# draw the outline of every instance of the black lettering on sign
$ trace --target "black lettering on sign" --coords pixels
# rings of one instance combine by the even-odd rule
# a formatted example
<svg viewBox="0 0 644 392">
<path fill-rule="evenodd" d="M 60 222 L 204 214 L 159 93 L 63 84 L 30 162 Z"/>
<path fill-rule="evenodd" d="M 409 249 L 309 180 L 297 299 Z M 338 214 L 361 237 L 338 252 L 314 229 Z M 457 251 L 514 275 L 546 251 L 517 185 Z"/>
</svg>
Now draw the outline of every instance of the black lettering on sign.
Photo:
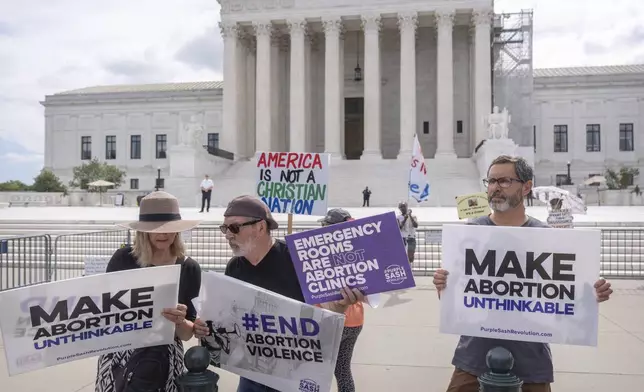
<svg viewBox="0 0 644 392">
<path fill-rule="evenodd" d="M 316 183 L 315 175 L 313 170 L 311 170 L 308 175 L 306 183 Z"/>
<path fill-rule="evenodd" d="M 472 275 L 472 269 L 474 268 L 478 275 L 483 275 L 487 268 L 488 272 L 488 276 L 495 276 L 495 264 L 496 250 L 489 250 L 486 254 L 484 258 L 482 263 L 479 262 L 477 257 L 473 249 L 466 249 L 465 260 L 465 275 Z"/>
<path fill-rule="evenodd" d="M 576 259 L 576 255 L 567 253 L 554 253 L 553 256 L 553 280 L 570 281 L 575 281 L 575 274 L 562 274 L 562 271 L 573 271 L 573 264 L 562 264 L 562 261 L 569 261 L 574 262 Z"/>
<path fill-rule="evenodd" d="M 119 310 L 124 310 L 141 307 L 153 306 L 150 293 L 154 291 L 154 287 L 143 287 L 130 290 L 121 290 L 115 293 L 103 293 L 101 297 L 101 303 L 97 304 L 90 296 L 86 296 L 80 297 L 76 305 L 70 310 L 71 304 L 66 300 L 58 301 L 50 314 L 40 306 L 31 306 L 29 309 L 32 327 L 40 326 L 43 322 L 47 323 L 51 323 L 57 320 L 62 321 L 73 319 L 85 314 L 91 314 L 98 315 L 111 312 L 113 307 Z M 127 305 L 120 299 L 129 292 L 130 294 L 130 306 Z"/>
<path fill-rule="evenodd" d="M 538 254 L 534 252 L 526 252 L 525 257 L 525 272 L 522 267 L 518 255 L 513 251 L 509 251 L 504 255 L 497 271 L 496 266 L 496 250 L 490 250 L 487 251 L 482 261 L 480 261 L 473 249 L 465 249 L 465 275 L 472 275 L 475 270 L 477 275 L 482 276 L 486 274 L 491 277 L 503 277 L 506 275 L 512 275 L 522 279 L 532 279 L 537 275 L 544 280 L 567 281 L 574 281 L 576 276 L 572 273 L 563 273 L 573 271 L 573 264 L 565 262 L 574 262 L 576 258 L 576 254 L 564 253 L 554 253 L 546 252 Z M 545 262 L 549 260 L 552 255 L 552 277 L 544 266 Z"/>
<path fill-rule="evenodd" d="M 260 169 L 260 181 L 271 181 L 271 170 L 269 169 Z"/>
<path fill-rule="evenodd" d="M 280 178 L 280 182 L 295 183 L 299 182 L 300 180 L 300 176 L 304 169 L 297 169 L 293 170 L 283 170 L 281 173 Z"/>
</svg>

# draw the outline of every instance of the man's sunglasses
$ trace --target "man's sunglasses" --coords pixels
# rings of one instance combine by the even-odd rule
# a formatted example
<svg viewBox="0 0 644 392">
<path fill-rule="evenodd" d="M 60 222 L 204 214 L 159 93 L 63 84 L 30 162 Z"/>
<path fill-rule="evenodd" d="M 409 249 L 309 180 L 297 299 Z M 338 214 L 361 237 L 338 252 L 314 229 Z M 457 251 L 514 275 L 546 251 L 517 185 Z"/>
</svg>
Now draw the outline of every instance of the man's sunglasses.
<svg viewBox="0 0 644 392">
<path fill-rule="evenodd" d="M 238 234 L 240 231 L 242 227 L 247 226 L 253 225 L 257 223 L 262 221 L 262 219 L 258 219 L 256 220 L 250 221 L 243 223 L 233 223 L 229 225 L 222 224 L 219 227 L 222 233 L 226 235 L 229 230 L 232 234 Z"/>
</svg>

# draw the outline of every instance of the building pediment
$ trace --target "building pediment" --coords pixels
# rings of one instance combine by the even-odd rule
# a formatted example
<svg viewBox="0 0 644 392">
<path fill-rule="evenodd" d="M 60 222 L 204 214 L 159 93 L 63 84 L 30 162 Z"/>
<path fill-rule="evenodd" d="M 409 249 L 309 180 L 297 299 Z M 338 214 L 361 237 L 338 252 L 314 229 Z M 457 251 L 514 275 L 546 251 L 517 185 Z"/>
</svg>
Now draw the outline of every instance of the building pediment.
<svg viewBox="0 0 644 392">
<path fill-rule="evenodd" d="M 494 6 L 492 0 L 393 0 L 370 0 L 366 6 L 364 0 L 218 0 L 221 6 L 221 16 L 229 15 L 234 16 L 249 14 L 264 14 L 265 18 L 273 12 L 282 15 L 290 14 L 289 10 L 295 12 L 328 10 L 349 11 L 358 10 L 369 12 L 386 9 L 387 10 L 397 8 L 401 10 L 413 9 L 422 10 L 431 10 L 443 8 L 483 8 L 490 9 Z"/>
</svg>

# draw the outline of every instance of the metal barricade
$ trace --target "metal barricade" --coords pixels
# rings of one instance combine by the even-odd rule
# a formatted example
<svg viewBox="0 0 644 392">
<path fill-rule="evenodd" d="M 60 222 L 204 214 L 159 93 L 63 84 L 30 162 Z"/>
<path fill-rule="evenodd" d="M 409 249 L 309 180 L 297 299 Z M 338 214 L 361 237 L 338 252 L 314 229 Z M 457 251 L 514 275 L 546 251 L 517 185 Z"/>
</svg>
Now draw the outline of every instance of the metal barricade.
<svg viewBox="0 0 644 392">
<path fill-rule="evenodd" d="M 53 265 L 54 275 L 53 280 L 62 280 L 82 276 L 84 275 L 85 267 L 85 261 L 90 258 L 104 258 L 109 259 L 119 248 L 131 245 L 131 235 L 130 230 L 124 229 L 117 230 L 61 235 L 57 237 L 54 242 L 54 250 Z"/>
<path fill-rule="evenodd" d="M 49 282 L 52 276 L 51 253 L 51 239 L 50 235 L 40 235 L 36 236 L 28 236 L 7 238 L 0 240 L 0 291 L 15 288 L 41 283 Z"/>
<path fill-rule="evenodd" d="M 644 278 L 644 229 L 640 228 L 616 229 L 602 229 L 601 252 L 601 270 L 600 272 L 603 277 L 618 278 Z"/>
<path fill-rule="evenodd" d="M 55 238 L 53 249 L 54 254 L 50 266 L 45 269 L 46 261 L 42 265 L 45 270 L 53 271 L 53 279 L 58 280 L 81 276 L 84 271 L 85 260 L 89 257 L 102 257 L 109 258 L 118 248 L 131 243 L 133 231 L 123 230 L 64 235 Z M 603 277 L 640 279 L 644 278 L 644 228 L 630 228 L 628 229 L 602 229 L 601 258 L 601 273 Z M 184 234 L 187 254 L 198 262 L 204 270 L 223 271 L 228 261 L 233 255 L 223 233 L 215 226 L 200 226 Z M 431 227 L 417 229 L 417 244 L 412 269 L 415 276 L 430 276 L 440 267 L 442 258 L 442 227 Z M 273 237 L 282 239 L 286 234 L 286 227 L 273 231 Z M 319 226 L 294 226 L 294 232 L 309 230 Z M 37 278 L 30 280 L 25 278 L 16 282 L 38 282 Z M 3 277 L 0 288 L 5 288 L 7 280 Z M 28 272 L 32 274 L 39 270 L 35 269 Z M 3 272 L 7 268 L 3 263 Z M 45 256 L 40 257 L 45 260 Z"/>
<path fill-rule="evenodd" d="M 225 237 L 218 227 L 213 227 L 203 226 L 192 229 L 190 233 L 184 235 L 184 240 L 187 254 L 198 262 L 202 269 L 207 270 L 224 271 L 227 263 L 233 255 Z M 276 238 L 283 239 L 287 232 L 287 228 L 280 228 L 273 231 L 272 235 Z M 293 232 L 309 230 L 314 227 L 301 227 L 293 227 Z"/>
</svg>

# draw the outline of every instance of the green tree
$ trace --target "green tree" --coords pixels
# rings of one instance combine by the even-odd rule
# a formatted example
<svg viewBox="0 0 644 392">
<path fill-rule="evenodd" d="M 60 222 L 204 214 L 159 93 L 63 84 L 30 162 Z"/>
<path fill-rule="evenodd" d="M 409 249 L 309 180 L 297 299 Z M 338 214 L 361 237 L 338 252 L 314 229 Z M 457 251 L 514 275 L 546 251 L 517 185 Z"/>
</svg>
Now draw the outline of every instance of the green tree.
<svg viewBox="0 0 644 392">
<path fill-rule="evenodd" d="M 52 171 L 44 167 L 39 174 L 39 175 L 34 178 L 34 183 L 31 187 L 31 190 L 38 192 L 59 192 L 66 193 L 67 189 L 64 184 L 60 181 L 59 177 L 55 175 Z"/>
<path fill-rule="evenodd" d="M 96 191 L 99 189 L 89 189 L 88 184 L 98 180 L 103 180 L 115 183 L 114 188 L 118 188 L 123 183 L 126 172 L 120 169 L 116 166 L 107 164 L 106 162 L 100 163 L 96 157 L 92 161 L 73 168 L 73 178 L 68 185 L 73 188 L 79 188 L 85 190 Z"/>
<path fill-rule="evenodd" d="M 639 168 L 631 168 L 621 167 L 618 171 L 610 169 L 606 169 L 605 173 L 606 183 L 607 188 L 612 190 L 623 189 L 627 189 L 630 184 L 632 179 L 639 175 Z"/>
<path fill-rule="evenodd" d="M 30 186 L 18 180 L 12 180 L 6 182 L 0 183 L 0 191 L 7 192 L 30 191 Z"/>
</svg>

